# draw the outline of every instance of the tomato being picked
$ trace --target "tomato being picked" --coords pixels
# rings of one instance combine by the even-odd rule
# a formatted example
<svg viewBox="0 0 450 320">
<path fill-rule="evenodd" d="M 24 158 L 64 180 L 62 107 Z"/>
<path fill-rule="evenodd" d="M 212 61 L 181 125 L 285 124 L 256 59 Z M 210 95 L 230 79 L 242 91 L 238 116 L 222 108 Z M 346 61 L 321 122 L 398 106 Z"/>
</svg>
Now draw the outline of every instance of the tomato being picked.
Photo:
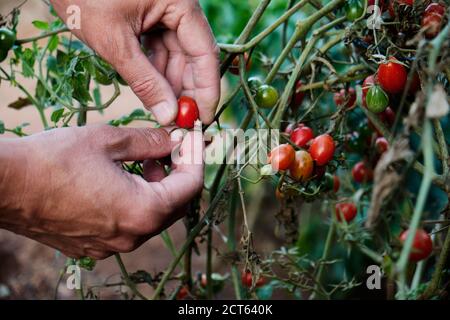
<svg viewBox="0 0 450 320">
<path fill-rule="evenodd" d="M 269 155 L 268 160 L 272 167 L 274 171 L 287 170 L 295 160 L 295 150 L 291 145 L 287 144 L 282 144 L 271 151 Z"/>
<path fill-rule="evenodd" d="M 199 110 L 197 104 L 195 100 L 187 96 L 183 96 L 178 99 L 178 114 L 176 120 L 176 125 L 181 128 L 190 129 L 194 127 L 195 121 L 199 119 Z"/>
<path fill-rule="evenodd" d="M 359 161 L 361 162 L 356 163 L 352 169 L 352 176 L 355 182 L 360 183 L 365 183 L 369 182 L 374 179 L 373 178 L 373 170 L 369 167 L 368 167 L 364 161 Z"/>
<path fill-rule="evenodd" d="M 342 89 L 338 92 L 334 94 L 334 101 L 337 106 L 341 107 L 350 108 L 354 106 L 356 102 L 357 97 L 356 92 L 354 88 L 350 87 L 348 90 Z"/>
<path fill-rule="evenodd" d="M 388 62 L 380 64 L 378 70 L 378 81 L 382 88 L 387 92 L 391 94 L 396 94 L 400 93 L 404 90 L 407 80 L 407 76 L 408 74 L 406 68 L 401 64 L 393 57 L 390 57 Z"/>
<path fill-rule="evenodd" d="M 295 159 L 291 164 L 289 168 L 289 172 L 291 177 L 295 180 L 301 182 L 307 181 L 312 175 L 314 170 L 314 165 L 313 160 L 310 154 L 307 151 L 301 150 L 295 153 Z"/>
<path fill-rule="evenodd" d="M 307 145 L 314 137 L 314 134 L 312 129 L 306 126 L 302 125 L 300 125 L 295 129 L 291 132 L 290 137 L 291 141 L 296 145 L 299 147 L 303 147 Z"/>
<path fill-rule="evenodd" d="M 430 256 L 433 250 L 433 244 L 432 240 L 430 236 L 426 231 L 422 229 L 418 229 L 414 237 L 411 252 L 409 258 L 410 261 L 417 262 L 425 259 Z M 401 233 L 400 240 L 403 244 L 407 239 L 409 230 L 406 230 Z"/>
<path fill-rule="evenodd" d="M 326 165 L 330 161 L 332 160 L 334 155 L 335 149 L 335 143 L 332 137 L 328 134 L 324 134 L 315 138 L 312 142 L 309 151 L 314 161 L 320 166 Z"/>
<path fill-rule="evenodd" d="M 357 208 L 355 204 L 351 202 L 346 202 L 344 203 L 340 203 L 336 204 L 335 209 L 336 217 L 338 221 L 342 221 L 342 217 L 346 222 L 350 222 L 356 217 L 357 213 Z"/>
</svg>

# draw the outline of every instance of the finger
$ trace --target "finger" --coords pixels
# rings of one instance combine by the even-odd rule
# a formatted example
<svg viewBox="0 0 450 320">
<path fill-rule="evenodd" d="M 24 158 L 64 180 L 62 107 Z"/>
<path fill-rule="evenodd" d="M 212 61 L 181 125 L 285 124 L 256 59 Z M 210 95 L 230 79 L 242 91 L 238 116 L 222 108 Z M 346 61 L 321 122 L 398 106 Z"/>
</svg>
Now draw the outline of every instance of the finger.
<svg viewBox="0 0 450 320">
<path fill-rule="evenodd" d="M 170 31 L 170 30 L 164 33 L 163 39 L 165 46 L 168 50 L 168 58 L 166 70 L 166 77 L 174 90 L 175 93 L 178 97 L 181 94 L 183 86 L 183 79 L 186 75 L 185 70 L 186 64 L 185 55 L 178 41 L 177 35 L 175 31 Z M 188 77 L 192 78 L 192 74 Z"/>
<path fill-rule="evenodd" d="M 192 84 L 184 89 L 194 91 L 194 96 L 199 106 L 201 120 L 208 124 L 212 122 L 219 99 L 220 95 L 220 83 L 219 60 L 218 55 L 219 51 L 208 23 L 198 3 L 193 1 L 194 8 L 184 9 L 180 6 L 183 11 L 176 30 L 180 45 L 183 50 L 192 69 Z"/>
<path fill-rule="evenodd" d="M 170 85 L 163 75 L 159 73 L 155 67 L 150 63 L 147 57 L 143 52 L 139 43 L 133 34 L 129 41 L 127 54 L 122 52 L 120 59 L 113 59 L 111 63 L 143 103 L 145 107 L 151 111 L 160 124 L 165 125 L 169 124 L 175 120 L 178 110 L 176 97 Z"/>
<path fill-rule="evenodd" d="M 141 41 L 143 46 L 147 51 L 147 55 L 150 62 L 162 76 L 166 74 L 166 67 L 168 63 L 169 53 L 164 43 L 161 35 L 155 32 L 153 33 L 147 33 L 141 36 Z"/>
<path fill-rule="evenodd" d="M 170 155 L 174 143 L 166 130 L 159 128 L 127 128 L 105 127 L 108 128 L 101 133 L 105 135 L 105 139 L 98 139 L 106 144 L 103 146 L 114 161 L 134 161 L 150 159 L 159 159 L 164 157 Z"/>
<path fill-rule="evenodd" d="M 154 196 L 153 199 L 159 199 L 160 204 L 155 204 L 160 208 L 165 209 L 171 213 L 177 208 L 181 207 L 194 197 L 200 191 L 203 186 L 203 158 L 204 146 L 201 132 L 195 131 L 187 134 L 181 145 L 180 153 L 180 157 L 172 160 L 175 163 L 174 168 L 170 174 L 159 182 L 154 182 L 149 184 L 150 189 Z"/>
</svg>

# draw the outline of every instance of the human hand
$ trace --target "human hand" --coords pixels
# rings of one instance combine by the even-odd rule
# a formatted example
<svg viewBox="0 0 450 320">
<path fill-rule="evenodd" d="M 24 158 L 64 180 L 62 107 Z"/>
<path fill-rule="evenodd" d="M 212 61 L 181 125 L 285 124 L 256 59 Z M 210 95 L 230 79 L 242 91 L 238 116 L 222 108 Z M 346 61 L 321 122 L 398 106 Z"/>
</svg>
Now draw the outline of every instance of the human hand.
<svg viewBox="0 0 450 320">
<path fill-rule="evenodd" d="M 208 125 L 213 120 L 220 93 L 220 81 L 218 51 L 212 32 L 197 0 L 98 0 L 94 1 L 76 0 L 52 0 L 55 9 L 63 20 L 67 20 L 67 8 L 72 5 L 79 6 L 81 13 L 81 28 L 72 32 L 115 68 L 130 86 L 146 107 L 150 109 L 161 124 L 166 125 L 172 122 L 177 114 L 177 105 L 176 96 L 186 95 L 195 99 L 199 106 L 201 120 Z M 141 46 L 150 51 L 148 57 L 143 51 Z"/>
<path fill-rule="evenodd" d="M 0 140 L 0 227 L 21 234 L 57 249 L 69 257 L 78 258 L 87 256 L 101 260 L 116 252 L 129 252 L 179 219 L 184 213 L 179 209 L 201 190 L 203 183 L 203 163 L 193 163 L 192 159 L 203 159 L 203 141 L 201 132 L 190 132 L 181 143 L 180 158 L 167 178 L 162 167 L 158 166 L 154 160 L 170 155 L 174 145 L 165 129 L 142 129 L 120 128 L 105 126 L 88 127 L 56 129 L 21 139 Z M 130 174 L 122 169 L 121 161 L 144 160 L 144 180 L 139 176 Z"/>
</svg>

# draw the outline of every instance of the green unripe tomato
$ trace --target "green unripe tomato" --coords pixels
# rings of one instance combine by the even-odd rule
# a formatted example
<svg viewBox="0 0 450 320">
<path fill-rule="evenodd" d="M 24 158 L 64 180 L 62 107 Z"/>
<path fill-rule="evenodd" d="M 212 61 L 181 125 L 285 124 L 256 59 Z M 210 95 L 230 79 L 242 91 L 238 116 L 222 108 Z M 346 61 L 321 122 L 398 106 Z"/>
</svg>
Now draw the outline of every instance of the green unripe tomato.
<svg viewBox="0 0 450 320">
<path fill-rule="evenodd" d="M 259 107 L 262 108 L 273 108 L 276 104 L 278 100 L 279 97 L 278 92 L 274 87 L 267 85 L 263 85 L 258 88 L 258 89 L 256 93 L 255 100 Z"/>
<path fill-rule="evenodd" d="M 354 21 L 360 18 L 364 13 L 364 9 L 363 5 L 360 0 L 351 0 L 346 3 L 344 8 L 346 15 L 347 19 L 350 21 Z"/>
<path fill-rule="evenodd" d="M 261 79 L 259 77 L 253 76 L 248 79 L 248 84 L 251 90 L 255 92 L 257 91 L 259 87 L 263 85 L 263 83 Z"/>
<path fill-rule="evenodd" d="M 389 98 L 388 96 L 379 85 L 373 85 L 369 90 L 366 97 L 366 101 L 367 107 L 371 112 L 376 113 L 380 113 L 384 111 L 385 111 L 389 104 Z"/>
<path fill-rule="evenodd" d="M 0 49 L 0 62 L 2 62 L 7 58 L 8 52 L 9 51 L 5 50 Z"/>
<path fill-rule="evenodd" d="M 0 48 L 1 50 L 5 50 L 7 51 L 13 47 L 14 43 L 16 40 L 16 34 L 11 30 L 7 28 L 3 27 L 1 28 L 0 29 Z"/>
</svg>

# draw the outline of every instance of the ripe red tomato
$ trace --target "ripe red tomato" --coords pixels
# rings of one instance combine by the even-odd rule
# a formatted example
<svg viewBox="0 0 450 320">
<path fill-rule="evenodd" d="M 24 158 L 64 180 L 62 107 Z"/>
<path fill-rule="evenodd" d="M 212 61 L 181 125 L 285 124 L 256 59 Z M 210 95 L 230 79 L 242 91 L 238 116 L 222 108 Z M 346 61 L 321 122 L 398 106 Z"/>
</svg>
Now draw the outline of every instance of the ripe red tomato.
<svg viewBox="0 0 450 320">
<path fill-rule="evenodd" d="M 332 137 L 328 134 L 324 134 L 317 137 L 313 140 L 311 145 L 309 151 L 314 161 L 316 161 L 317 165 L 322 166 L 326 164 L 331 161 L 334 155 L 335 149 L 335 143 Z"/>
<path fill-rule="evenodd" d="M 270 152 L 268 161 L 272 166 L 273 170 L 277 171 L 282 170 L 287 170 L 294 161 L 295 159 L 295 151 L 293 147 L 289 144 L 283 144 L 277 147 L 276 147 Z"/>
<path fill-rule="evenodd" d="M 425 8 L 424 14 L 430 14 L 434 13 L 443 16 L 445 15 L 446 8 L 443 4 L 437 3 L 430 3 L 426 9 Z"/>
<path fill-rule="evenodd" d="M 346 222 L 348 222 L 352 221 L 356 216 L 357 214 L 357 208 L 355 204 L 350 202 L 346 202 L 344 203 L 340 203 L 336 204 L 335 209 L 336 219 L 341 222 L 343 217 Z"/>
<path fill-rule="evenodd" d="M 391 126 L 394 124 L 396 116 L 395 112 L 389 107 L 387 107 L 384 111 L 379 114 L 379 117 L 381 121 L 389 126 Z"/>
<path fill-rule="evenodd" d="M 305 92 L 297 92 L 302 86 L 303 84 L 301 80 L 298 80 L 295 87 L 294 97 L 293 102 L 295 107 L 297 107 L 301 105 L 303 101 L 305 96 Z"/>
<path fill-rule="evenodd" d="M 368 167 L 364 161 L 359 161 L 361 162 L 356 163 L 352 169 L 352 176 L 355 182 L 360 183 L 366 183 L 372 180 L 373 180 L 373 170 L 369 167 Z"/>
<path fill-rule="evenodd" d="M 176 299 L 179 300 L 183 300 L 188 294 L 188 288 L 187 290 L 186 286 L 182 286 L 184 287 L 181 287 L 176 296 Z"/>
<path fill-rule="evenodd" d="M 230 72 L 235 75 L 239 75 L 239 65 L 240 59 L 238 54 L 233 60 L 229 69 Z M 244 53 L 244 57 L 246 64 L 246 69 L 247 71 L 250 70 L 252 63 L 252 61 L 250 57 L 249 56 L 248 52 L 246 52 Z"/>
<path fill-rule="evenodd" d="M 433 249 L 433 244 L 432 240 L 430 236 L 426 231 L 422 229 L 418 229 L 415 234 L 412 246 L 412 250 L 409 257 L 409 260 L 415 262 L 425 259 L 432 253 Z M 409 230 L 406 230 L 401 233 L 400 240 L 403 244 L 407 239 Z"/>
<path fill-rule="evenodd" d="M 380 64 L 378 70 L 378 79 L 379 83 L 383 89 L 389 93 L 393 94 L 397 94 L 403 91 L 404 88 L 407 81 L 407 72 L 405 67 L 401 64 L 397 62 L 395 58 L 391 57 L 388 62 Z"/>
<path fill-rule="evenodd" d="M 350 87 L 348 90 L 342 89 L 338 92 L 334 94 L 334 101 L 337 106 L 340 107 L 350 108 L 354 106 L 356 102 L 357 97 L 356 92 L 354 88 Z"/>
<path fill-rule="evenodd" d="M 413 6 L 414 2 L 414 0 L 395 0 L 399 3 L 410 6 Z"/>
<path fill-rule="evenodd" d="M 312 129 L 306 126 L 299 126 L 299 127 L 293 130 L 290 136 L 291 141 L 299 147 L 303 147 L 307 145 L 307 143 L 313 139 L 314 138 L 314 134 Z"/>
<path fill-rule="evenodd" d="M 295 160 L 291 164 L 289 168 L 289 172 L 291 177 L 296 180 L 303 182 L 308 180 L 312 176 L 314 169 L 314 165 L 313 160 L 310 154 L 304 150 L 300 150 L 295 153 Z"/>
<path fill-rule="evenodd" d="M 242 273 L 241 278 L 242 285 L 245 287 L 250 288 L 252 287 L 252 275 L 250 271 L 246 271 Z M 255 287 L 259 287 L 263 286 L 266 282 L 266 280 L 264 277 L 260 276 L 257 280 L 255 286 Z"/>
<path fill-rule="evenodd" d="M 376 84 L 376 79 L 375 75 L 369 75 L 364 81 L 362 85 L 362 97 L 363 105 L 367 107 L 366 102 L 366 97 L 369 90 L 372 86 Z"/>
<path fill-rule="evenodd" d="M 429 14 L 425 14 L 422 19 L 422 23 L 421 25 L 425 30 L 425 36 L 429 39 L 431 39 L 437 36 L 441 30 L 442 26 L 443 18 L 443 16 L 436 13 L 431 13 Z"/>
<path fill-rule="evenodd" d="M 386 138 L 382 137 L 380 137 L 376 139 L 375 145 L 377 152 L 381 154 L 387 151 L 389 144 Z"/>
<path fill-rule="evenodd" d="M 197 104 L 195 100 L 187 96 L 183 96 L 178 99 L 178 114 L 176 120 L 176 125 L 181 128 L 190 129 L 194 127 L 195 122 L 199 117 L 199 110 Z"/>
</svg>

